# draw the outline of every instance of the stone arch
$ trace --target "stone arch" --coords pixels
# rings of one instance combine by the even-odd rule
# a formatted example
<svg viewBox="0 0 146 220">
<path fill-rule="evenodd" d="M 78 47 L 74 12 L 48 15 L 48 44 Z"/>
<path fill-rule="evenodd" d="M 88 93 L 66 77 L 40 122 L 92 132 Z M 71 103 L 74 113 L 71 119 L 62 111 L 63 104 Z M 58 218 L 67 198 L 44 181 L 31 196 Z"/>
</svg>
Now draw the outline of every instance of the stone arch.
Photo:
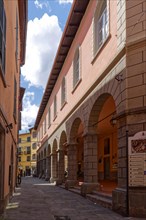
<svg viewBox="0 0 146 220">
<path fill-rule="evenodd" d="M 47 151 L 47 155 L 50 156 L 51 152 L 51 146 L 52 145 L 48 144 Z"/>
<path fill-rule="evenodd" d="M 96 130 L 96 126 L 98 122 L 99 118 L 99 115 L 101 111 L 102 107 L 105 102 L 111 95 L 107 93 L 103 94 L 98 97 L 95 97 L 95 96 L 91 99 L 95 98 L 94 99 L 95 99 L 93 103 L 93 100 L 92 101 L 92 103 L 89 103 L 89 107 L 90 105 L 91 107 L 89 114 L 88 123 L 87 128 L 88 126 L 88 132 L 95 132 Z"/>
<path fill-rule="evenodd" d="M 78 117 L 79 118 L 76 118 L 72 124 L 70 132 L 69 141 L 70 142 L 76 142 L 77 140 L 76 141 L 77 138 L 78 130 L 81 124 L 83 125 L 83 124 L 82 120 Z"/>
<path fill-rule="evenodd" d="M 54 139 L 52 147 L 52 153 L 55 153 L 57 151 L 58 147 L 57 141 L 58 140 Z"/>
<path fill-rule="evenodd" d="M 76 179 L 80 180 L 78 181 L 83 181 L 84 175 L 84 141 L 83 137 L 84 129 L 84 124 L 81 118 L 77 117 L 73 122 L 71 127 L 69 139 L 68 159 L 68 163 L 69 173 L 70 174 L 69 178 Z"/>
<path fill-rule="evenodd" d="M 90 134 L 94 134 L 98 137 L 97 138 L 95 143 L 97 147 L 97 155 L 92 155 L 97 157 L 97 178 L 103 187 L 103 191 L 105 186 L 106 188 L 106 181 L 107 183 L 112 186 L 110 188 L 112 191 L 117 185 L 117 175 L 118 169 L 117 171 L 118 153 L 118 142 L 117 135 L 118 131 L 116 125 L 111 123 L 116 114 L 116 106 L 115 101 L 111 95 L 107 93 L 100 95 L 96 100 L 92 106 L 91 111 L 89 115 L 88 126 L 88 133 Z M 87 141 L 87 145 L 90 146 L 90 145 Z M 112 185 L 111 183 L 113 180 Z"/>
<path fill-rule="evenodd" d="M 67 153 L 68 149 L 67 144 L 67 135 L 65 131 L 62 131 L 61 135 L 60 136 L 59 144 L 58 157 L 58 178 L 61 184 L 64 181 L 67 175 L 68 167 L 68 157 Z"/>
<path fill-rule="evenodd" d="M 67 135 L 65 131 L 62 131 L 61 136 L 60 134 L 59 148 L 59 149 L 64 150 L 65 146 L 67 143 Z"/>
</svg>

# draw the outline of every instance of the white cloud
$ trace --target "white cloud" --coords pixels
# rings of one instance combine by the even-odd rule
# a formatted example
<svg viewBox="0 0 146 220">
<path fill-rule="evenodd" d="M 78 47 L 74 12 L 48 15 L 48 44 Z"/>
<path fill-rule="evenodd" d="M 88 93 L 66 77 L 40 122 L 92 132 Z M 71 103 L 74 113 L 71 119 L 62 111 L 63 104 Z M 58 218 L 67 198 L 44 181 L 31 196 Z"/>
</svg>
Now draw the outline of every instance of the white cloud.
<svg viewBox="0 0 146 220">
<path fill-rule="evenodd" d="M 26 130 L 30 128 L 29 125 L 32 127 L 33 125 L 34 127 L 34 122 L 35 122 L 39 107 L 37 105 L 33 104 L 32 103 L 34 99 L 34 92 L 27 92 L 24 94 L 23 103 L 22 119 L 22 130 Z"/>
<path fill-rule="evenodd" d="M 72 5 L 73 1 L 74 0 L 58 0 L 59 4 L 66 4 L 71 3 Z"/>
<path fill-rule="evenodd" d="M 48 1 L 44 1 L 40 0 L 42 1 L 36 0 L 34 2 L 34 3 L 36 7 L 37 8 L 41 8 L 42 10 L 44 6 L 45 7 L 48 8 L 49 6 L 49 2 Z"/>
<path fill-rule="evenodd" d="M 36 18 L 34 20 L 30 20 L 28 23 L 27 39 L 25 64 L 22 68 L 22 75 L 24 76 L 24 80 L 28 81 L 29 82 L 29 86 L 34 86 L 38 87 L 40 86 L 44 88 L 45 88 L 48 78 L 54 59 L 62 33 L 61 28 L 60 28 L 57 16 L 53 15 L 54 16 L 49 16 L 48 14 L 44 14 L 40 19 Z"/>
</svg>

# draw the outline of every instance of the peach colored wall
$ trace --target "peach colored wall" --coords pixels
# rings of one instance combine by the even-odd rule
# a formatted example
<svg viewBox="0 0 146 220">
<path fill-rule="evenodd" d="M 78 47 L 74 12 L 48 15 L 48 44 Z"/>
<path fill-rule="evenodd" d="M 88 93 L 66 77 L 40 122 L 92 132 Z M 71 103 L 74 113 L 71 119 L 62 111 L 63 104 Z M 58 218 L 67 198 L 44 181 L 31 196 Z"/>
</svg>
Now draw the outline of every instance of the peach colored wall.
<svg viewBox="0 0 146 220">
<path fill-rule="evenodd" d="M 52 115 L 51 121 L 52 125 L 47 132 L 49 136 L 71 110 L 95 81 L 101 75 L 103 71 L 109 64 L 116 54 L 117 52 L 117 41 L 116 37 L 117 23 L 117 6 L 116 1 L 110 1 L 110 7 L 109 5 L 110 15 L 110 37 L 108 42 L 103 48 L 103 49 L 93 61 L 92 46 L 93 48 L 93 19 L 94 13 L 96 6 L 96 1 L 90 1 L 89 5 L 80 26 L 75 38 L 73 42 L 66 60 L 60 74 L 56 84 L 50 98 L 47 106 L 44 113 L 39 125 L 38 130 L 41 126 L 48 112 L 48 108 L 51 104 L 51 117 Z M 75 51 L 78 45 L 80 45 L 81 72 L 81 76 L 82 80 L 80 84 L 72 94 L 73 88 L 73 59 Z M 63 76 L 66 76 L 67 90 L 67 103 L 62 110 L 60 110 L 61 106 L 61 83 Z M 53 102 L 55 93 L 57 96 L 57 118 L 53 122 Z"/>
<path fill-rule="evenodd" d="M 13 169 L 13 188 L 15 184 L 15 173 L 17 145 L 18 120 L 18 114 L 16 117 L 16 123 L 13 116 L 14 96 L 14 77 L 16 78 L 17 84 L 17 114 L 18 112 L 18 106 L 19 88 L 20 74 L 19 70 L 20 62 L 19 58 L 20 56 L 20 37 L 18 40 L 19 43 L 18 48 L 18 68 L 17 70 L 16 63 L 15 55 L 16 47 L 16 9 L 19 12 L 17 1 L 6 1 L 4 0 L 4 6 L 6 14 L 6 25 L 7 23 L 6 31 L 6 53 L 5 76 L 5 80 L 6 86 L 5 88 L 1 77 L 0 75 L 0 107 L 2 110 L 4 114 L 8 124 L 12 123 L 13 124 L 12 135 L 10 133 L 5 133 L 5 167 L 4 188 L 4 196 L 7 196 L 9 193 L 8 176 L 9 178 L 9 169 L 11 154 L 11 148 L 13 144 L 13 156 L 14 160 Z M 5 124 L 3 120 L 2 124 L 5 130 Z M 18 24 L 19 22 L 19 13 L 18 15 Z M 12 136 L 13 135 L 14 139 L 13 141 Z M 1 123 L 1 119 L 0 117 L 0 121 Z M 13 142 L 15 141 L 16 143 Z"/>
</svg>

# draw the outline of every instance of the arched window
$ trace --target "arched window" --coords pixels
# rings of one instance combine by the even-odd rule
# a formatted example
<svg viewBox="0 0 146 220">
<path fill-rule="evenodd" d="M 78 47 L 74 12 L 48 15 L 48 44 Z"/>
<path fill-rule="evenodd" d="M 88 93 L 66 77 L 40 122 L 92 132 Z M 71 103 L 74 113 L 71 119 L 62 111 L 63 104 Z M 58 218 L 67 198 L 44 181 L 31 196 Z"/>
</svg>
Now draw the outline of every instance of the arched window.
<svg viewBox="0 0 146 220">
<path fill-rule="evenodd" d="M 80 58 L 79 53 L 79 49 L 78 47 L 75 53 L 73 64 L 73 88 L 75 88 L 76 84 L 79 82 L 80 78 Z"/>
<path fill-rule="evenodd" d="M 98 50 L 104 43 L 108 36 L 109 32 L 109 19 L 108 0 L 101 0 L 97 5 L 97 7 L 94 18 L 94 56 Z"/>
</svg>

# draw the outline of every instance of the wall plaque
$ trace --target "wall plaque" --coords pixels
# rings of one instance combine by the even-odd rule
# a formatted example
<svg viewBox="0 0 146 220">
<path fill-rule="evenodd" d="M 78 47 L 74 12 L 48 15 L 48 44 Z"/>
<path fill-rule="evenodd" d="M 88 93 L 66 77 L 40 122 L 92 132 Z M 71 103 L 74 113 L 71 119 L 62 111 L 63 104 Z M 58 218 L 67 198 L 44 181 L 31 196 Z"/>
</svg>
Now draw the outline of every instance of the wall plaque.
<svg viewBox="0 0 146 220">
<path fill-rule="evenodd" d="M 128 140 L 128 147 L 129 153 L 128 157 L 129 161 L 129 186 L 146 186 L 146 131 L 141 131 L 143 132 L 139 132 L 132 137 L 129 137 Z"/>
</svg>

